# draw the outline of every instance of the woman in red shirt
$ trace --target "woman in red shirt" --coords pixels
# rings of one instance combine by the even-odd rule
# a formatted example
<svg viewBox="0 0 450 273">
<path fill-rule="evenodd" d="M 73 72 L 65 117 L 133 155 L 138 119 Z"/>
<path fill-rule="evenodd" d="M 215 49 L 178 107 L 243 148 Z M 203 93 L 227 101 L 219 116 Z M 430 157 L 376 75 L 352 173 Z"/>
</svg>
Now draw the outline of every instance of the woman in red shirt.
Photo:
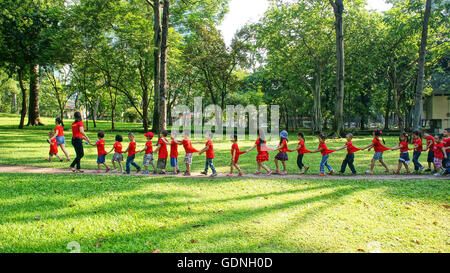
<svg viewBox="0 0 450 273">
<path fill-rule="evenodd" d="M 286 152 L 290 150 L 288 149 L 287 145 L 288 139 L 288 135 L 287 131 L 283 130 L 280 134 L 280 141 L 278 147 L 279 152 L 278 153 L 275 157 L 274 162 L 275 160 L 276 170 L 274 173 L 275 174 L 287 175 L 286 166 L 286 161 L 288 161 L 288 156 Z M 283 172 L 281 172 L 280 174 L 278 161 L 282 161 L 281 162 L 283 166 Z"/>
<path fill-rule="evenodd" d="M 402 167 L 402 165 L 405 167 L 406 171 L 405 173 L 408 174 L 410 173 L 409 169 L 408 164 L 411 163 L 409 155 L 408 140 L 409 135 L 405 132 L 404 132 L 400 134 L 399 144 L 391 149 L 392 151 L 400 149 L 400 156 L 398 162 L 398 167 L 397 171 L 392 172 L 395 174 L 399 174 L 400 171 Z"/>
<path fill-rule="evenodd" d="M 75 112 L 74 115 L 75 120 L 72 124 L 72 144 L 74 148 L 76 153 L 76 157 L 75 159 L 70 166 L 71 170 L 74 172 L 84 172 L 82 171 L 81 170 L 81 159 L 82 159 L 84 155 L 83 140 L 84 138 L 89 144 L 90 140 L 84 130 L 84 125 L 82 121 L 81 114 L 80 112 Z M 76 169 L 74 168 L 76 165 Z"/>
</svg>

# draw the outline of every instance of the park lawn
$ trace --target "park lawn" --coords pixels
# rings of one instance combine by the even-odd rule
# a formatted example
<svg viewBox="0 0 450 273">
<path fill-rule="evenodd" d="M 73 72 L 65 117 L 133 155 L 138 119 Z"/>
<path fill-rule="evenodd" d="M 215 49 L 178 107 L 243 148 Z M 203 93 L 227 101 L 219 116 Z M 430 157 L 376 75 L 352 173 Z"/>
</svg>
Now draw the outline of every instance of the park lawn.
<svg viewBox="0 0 450 273">
<path fill-rule="evenodd" d="M 0 174 L 0 252 L 68 252 L 67 243 L 74 241 L 80 244 L 82 252 L 150 252 L 157 249 L 161 252 L 385 252 L 450 252 L 449 226 L 450 185 L 443 180 L 407 181 L 299 180 L 158 178 L 154 177 L 30 174 Z"/>
<path fill-rule="evenodd" d="M 54 128 L 53 118 L 41 118 L 49 126 L 33 127 L 27 127 L 23 130 L 16 129 L 20 119 L 18 115 L 0 114 L 0 164 L 25 165 L 62 168 L 66 168 L 70 165 L 67 161 L 62 163 L 55 161 L 50 163 L 43 160 L 48 156 L 49 146 L 46 140 L 48 131 Z M 124 148 L 128 143 L 127 135 L 129 131 L 141 132 L 136 134 L 136 139 L 139 149 L 143 148 L 146 141 L 139 123 L 116 123 L 117 131 L 109 132 L 110 122 L 104 121 L 98 121 L 98 128 L 93 128 L 91 121 L 88 136 L 94 141 L 99 130 L 105 131 L 105 139 L 107 152 L 111 149 L 114 143 L 115 134 L 122 134 L 124 138 Z M 214 164 L 217 170 L 222 173 L 229 171 L 230 155 L 231 144 L 229 140 L 214 141 L 215 157 Z M 356 153 L 355 164 L 358 171 L 362 173 L 370 167 L 370 162 L 373 155 L 373 149 L 371 152 L 365 151 Z M 256 149 L 251 152 L 240 157 L 239 163 L 245 172 L 250 173 L 256 171 Z M 82 161 L 82 168 L 89 169 L 96 169 L 97 152 L 95 147 L 90 146 L 85 148 L 85 156 Z M 319 172 L 320 153 L 304 155 L 304 163 L 311 167 L 310 172 L 315 173 Z M 386 151 L 383 156 L 385 161 L 391 169 L 397 168 L 399 151 Z M 346 154 L 346 149 L 336 153 L 331 154 L 329 162 L 334 169 L 339 170 L 342 161 Z M 65 129 L 66 145 L 72 159 L 76 156 L 70 143 L 71 135 L 71 121 L 66 121 Z M 288 173 L 292 174 L 299 171 L 296 164 L 297 152 L 289 153 L 289 160 L 287 164 Z M 204 168 L 205 155 L 195 155 L 192 167 L 194 172 L 201 172 Z M 371 143 L 373 137 L 367 136 L 355 136 L 354 145 L 358 147 L 365 147 Z M 318 139 L 314 136 L 306 136 L 306 145 L 308 149 L 312 150 L 318 147 Z M 328 139 L 327 144 L 329 149 L 337 148 L 345 144 L 345 139 Z M 395 147 L 398 143 L 398 137 L 385 137 L 387 147 Z M 297 144 L 296 133 L 290 133 L 288 147 L 295 148 Z M 254 141 L 246 140 L 239 142 L 240 149 L 243 150 L 253 145 Z M 179 164 L 184 171 L 183 161 L 184 151 L 183 147 L 179 145 Z M 273 150 L 270 154 L 270 161 L 266 164 L 274 170 L 275 165 L 273 160 L 277 152 Z M 198 149 L 204 148 L 205 140 L 195 140 L 192 144 Z M 381 175 L 384 169 L 378 162 L 374 172 Z M 142 155 L 138 155 L 136 162 L 142 166 Z M 422 154 L 421 158 L 422 164 L 426 164 L 426 154 Z M 278 144 L 277 139 L 269 143 L 272 147 Z M 107 164 L 112 159 L 112 153 L 107 158 Z M 152 140 L 155 146 L 158 138 L 156 137 Z M 171 170 L 169 162 L 167 168 Z M 409 168 L 414 169 L 411 163 Z M 63 156 L 61 150 L 59 155 Z M 347 173 L 351 172 L 347 168 Z"/>
</svg>

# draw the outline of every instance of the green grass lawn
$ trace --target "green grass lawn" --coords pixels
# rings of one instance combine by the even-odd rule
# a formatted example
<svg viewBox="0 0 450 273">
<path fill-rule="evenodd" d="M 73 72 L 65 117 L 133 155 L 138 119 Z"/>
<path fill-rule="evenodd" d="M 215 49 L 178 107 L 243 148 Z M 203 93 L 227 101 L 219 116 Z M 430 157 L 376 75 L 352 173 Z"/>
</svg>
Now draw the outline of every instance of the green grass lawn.
<svg viewBox="0 0 450 273">
<path fill-rule="evenodd" d="M 199 179 L 81 175 L 0 174 L 0 252 L 69 252 L 66 248 L 69 242 L 76 241 L 81 245 L 81 252 L 150 252 L 157 248 L 161 252 L 364 252 L 374 251 L 389 252 L 450 252 L 449 227 L 449 197 L 450 185 L 443 180 L 415 181 L 293 180 Z"/>
<path fill-rule="evenodd" d="M 71 164 L 66 162 L 62 163 L 56 162 L 50 163 L 43 160 L 48 156 L 49 146 L 46 140 L 48 131 L 54 128 L 53 119 L 49 118 L 43 118 L 44 122 L 50 126 L 38 127 L 27 127 L 23 130 L 16 129 L 19 122 L 19 115 L 0 114 L 0 164 L 27 165 L 66 168 Z M 98 121 L 98 128 L 93 128 L 91 121 L 88 136 L 93 140 L 97 139 L 97 131 L 101 130 L 105 131 L 106 148 L 109 152 L 114 142 L 115 135 L 119 133 L 124 136 L 124 148 L 128 143 L 127 135 L 129 131 L 141 131 L 142 129 L 139 124 L 121 123 L 116 124 L 118 131 L 109 133 L 110 123 L 106 121 Z M 215 156 L 214 164 L 218 172 L 229 172 L 231 142 L 227 140 L 214 142 Z M 373 151 L 356 152 L 355 165 L 358 171 L 362 173 L 370 167 Z M 251 152 L 240 157 L 239 163 L 245 172 L 252 173 L 256 170 L 256 149 Z M 96 168 L 97 151 L 95 147 L 91 146 L 85 148 L 85 156 L 82 161 L 82 168 L 89 169 Z M 310 172 L 315 173 L 319 172 L 320 153 L 306 154 L 303 162 L 311 167 Z M 338 170 L 346 154 L 345 150 L 331 154 L 329 163 L 333 168 Z M 392 169 L 397 167 L 399 151 L 386 151 L 384 155 L 384 160 Z M 67 120 L 65 128 L 67 147 L 70 155 L 74 159 L 75 153 L 70 143 L 71 135 L 71 121 Z M 296 163 L 297 153 L 289 153 L 289 160 L 287 164 L 289 174 L 299 172 Z M 205 155 L 195 155 L 192 167 L 194 172 L 203 171 Z M 371 143 L 373 137 L 367 136 L 355 136 L 354 143 L 356 147 L 364 147 Z M 317 136 L 308 136 L 306 140 L 306 147 L 311 150 L 317 148 L 318 144 Z M 346 139 L 328 139 L 327 146 L 331 149 L 344 145 Z M 398 144 L 398 137 L 386 137 L 386 146 L 393 147 Z M 139 148 L 143 148 L 146 141 L 142 133 L 138 133 L 136 139 Z M 293 149 L 297 144 L 296 134 L 290 134 L 288 146 Z M 253 145 L 254 141 L 239 141 L 239 147 L 243 150 Z M 183 171 L 184 169 L 183 162 L 184 150 L 180 145 L 179 150 L 179 162 Z M 275 169 L 274 159 L 276 151 L 270 153 L 270 160 L 267 164 L 270 168 Z M 204 147 L 205 141 L 193 141 L 193 145 L 198 149 Z M 382 174 L 384 169 L 378 163 L 374 173 Z M 135 161 L 142 166 L 142 155 L 138 155 Z M 426 163 L 426 153 L 421 156 L 422 165 Z M 112 153 L 106 157 L 108 164 L 112 157 Z M 279 142 L 275 140 L 268 144 L 274 146 Z M 156 146 L 157 137 L 153 141 Z M 168 170 L 172 169 L 168 162 Z M 409 166 L 413 171 L 413 163 Z"/>
</svg>

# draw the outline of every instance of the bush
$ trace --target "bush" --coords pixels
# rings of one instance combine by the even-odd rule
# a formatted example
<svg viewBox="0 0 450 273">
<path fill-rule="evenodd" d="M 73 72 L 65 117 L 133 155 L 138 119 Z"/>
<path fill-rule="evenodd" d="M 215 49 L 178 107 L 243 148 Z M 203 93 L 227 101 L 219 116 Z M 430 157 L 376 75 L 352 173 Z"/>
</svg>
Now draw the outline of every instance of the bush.
<svg viewBox="0 0 450 273">
<path fill-rule="evenodd" d="M 139 113 L 137 112 L 135 108 L 129 108 L 125 111 L 124 116 L 125 121 L 130 122 L 136 122 L 139 117 Z"/>
</svg>

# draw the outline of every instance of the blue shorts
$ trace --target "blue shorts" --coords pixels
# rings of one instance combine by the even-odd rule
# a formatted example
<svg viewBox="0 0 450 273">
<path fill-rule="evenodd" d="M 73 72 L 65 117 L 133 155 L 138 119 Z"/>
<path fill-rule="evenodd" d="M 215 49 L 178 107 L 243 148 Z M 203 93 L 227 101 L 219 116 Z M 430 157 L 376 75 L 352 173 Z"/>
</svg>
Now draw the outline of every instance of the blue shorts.
<svg viewBox="0 0 450 273">
<path fill-rule="evenodd" d="M 407 152 L 401 152 L 400 156 L 399 161 L 400 162 L 408 164 L 411 163 L 409 155 L 409 152 L 405 151 Z"/>
<path fill-rule="evenodd" d="M 57 144 L 58 145 L 65 144 L 65 137 L 63 136 L 59 136 L 61 137 L 55 137 Z"/>
<path fill-rule="evenodd" d="M 105 161 L 106 155 L 101 155 L 103 156 L 99 156 L 97 159 L 97 164 L 101 164 L 105 163 Z"/>
<path fill-rule="evenodd" d="M 178 167 L 178 162 L 177 158 L 170 158 L 170 161 L 171 167 Z"/>
<path fill-rule="evenodd" d="M 375 152 L 374 156 L 373 157 L 374 160 L 383 160 L 383 152 Z"/>
</svg>

